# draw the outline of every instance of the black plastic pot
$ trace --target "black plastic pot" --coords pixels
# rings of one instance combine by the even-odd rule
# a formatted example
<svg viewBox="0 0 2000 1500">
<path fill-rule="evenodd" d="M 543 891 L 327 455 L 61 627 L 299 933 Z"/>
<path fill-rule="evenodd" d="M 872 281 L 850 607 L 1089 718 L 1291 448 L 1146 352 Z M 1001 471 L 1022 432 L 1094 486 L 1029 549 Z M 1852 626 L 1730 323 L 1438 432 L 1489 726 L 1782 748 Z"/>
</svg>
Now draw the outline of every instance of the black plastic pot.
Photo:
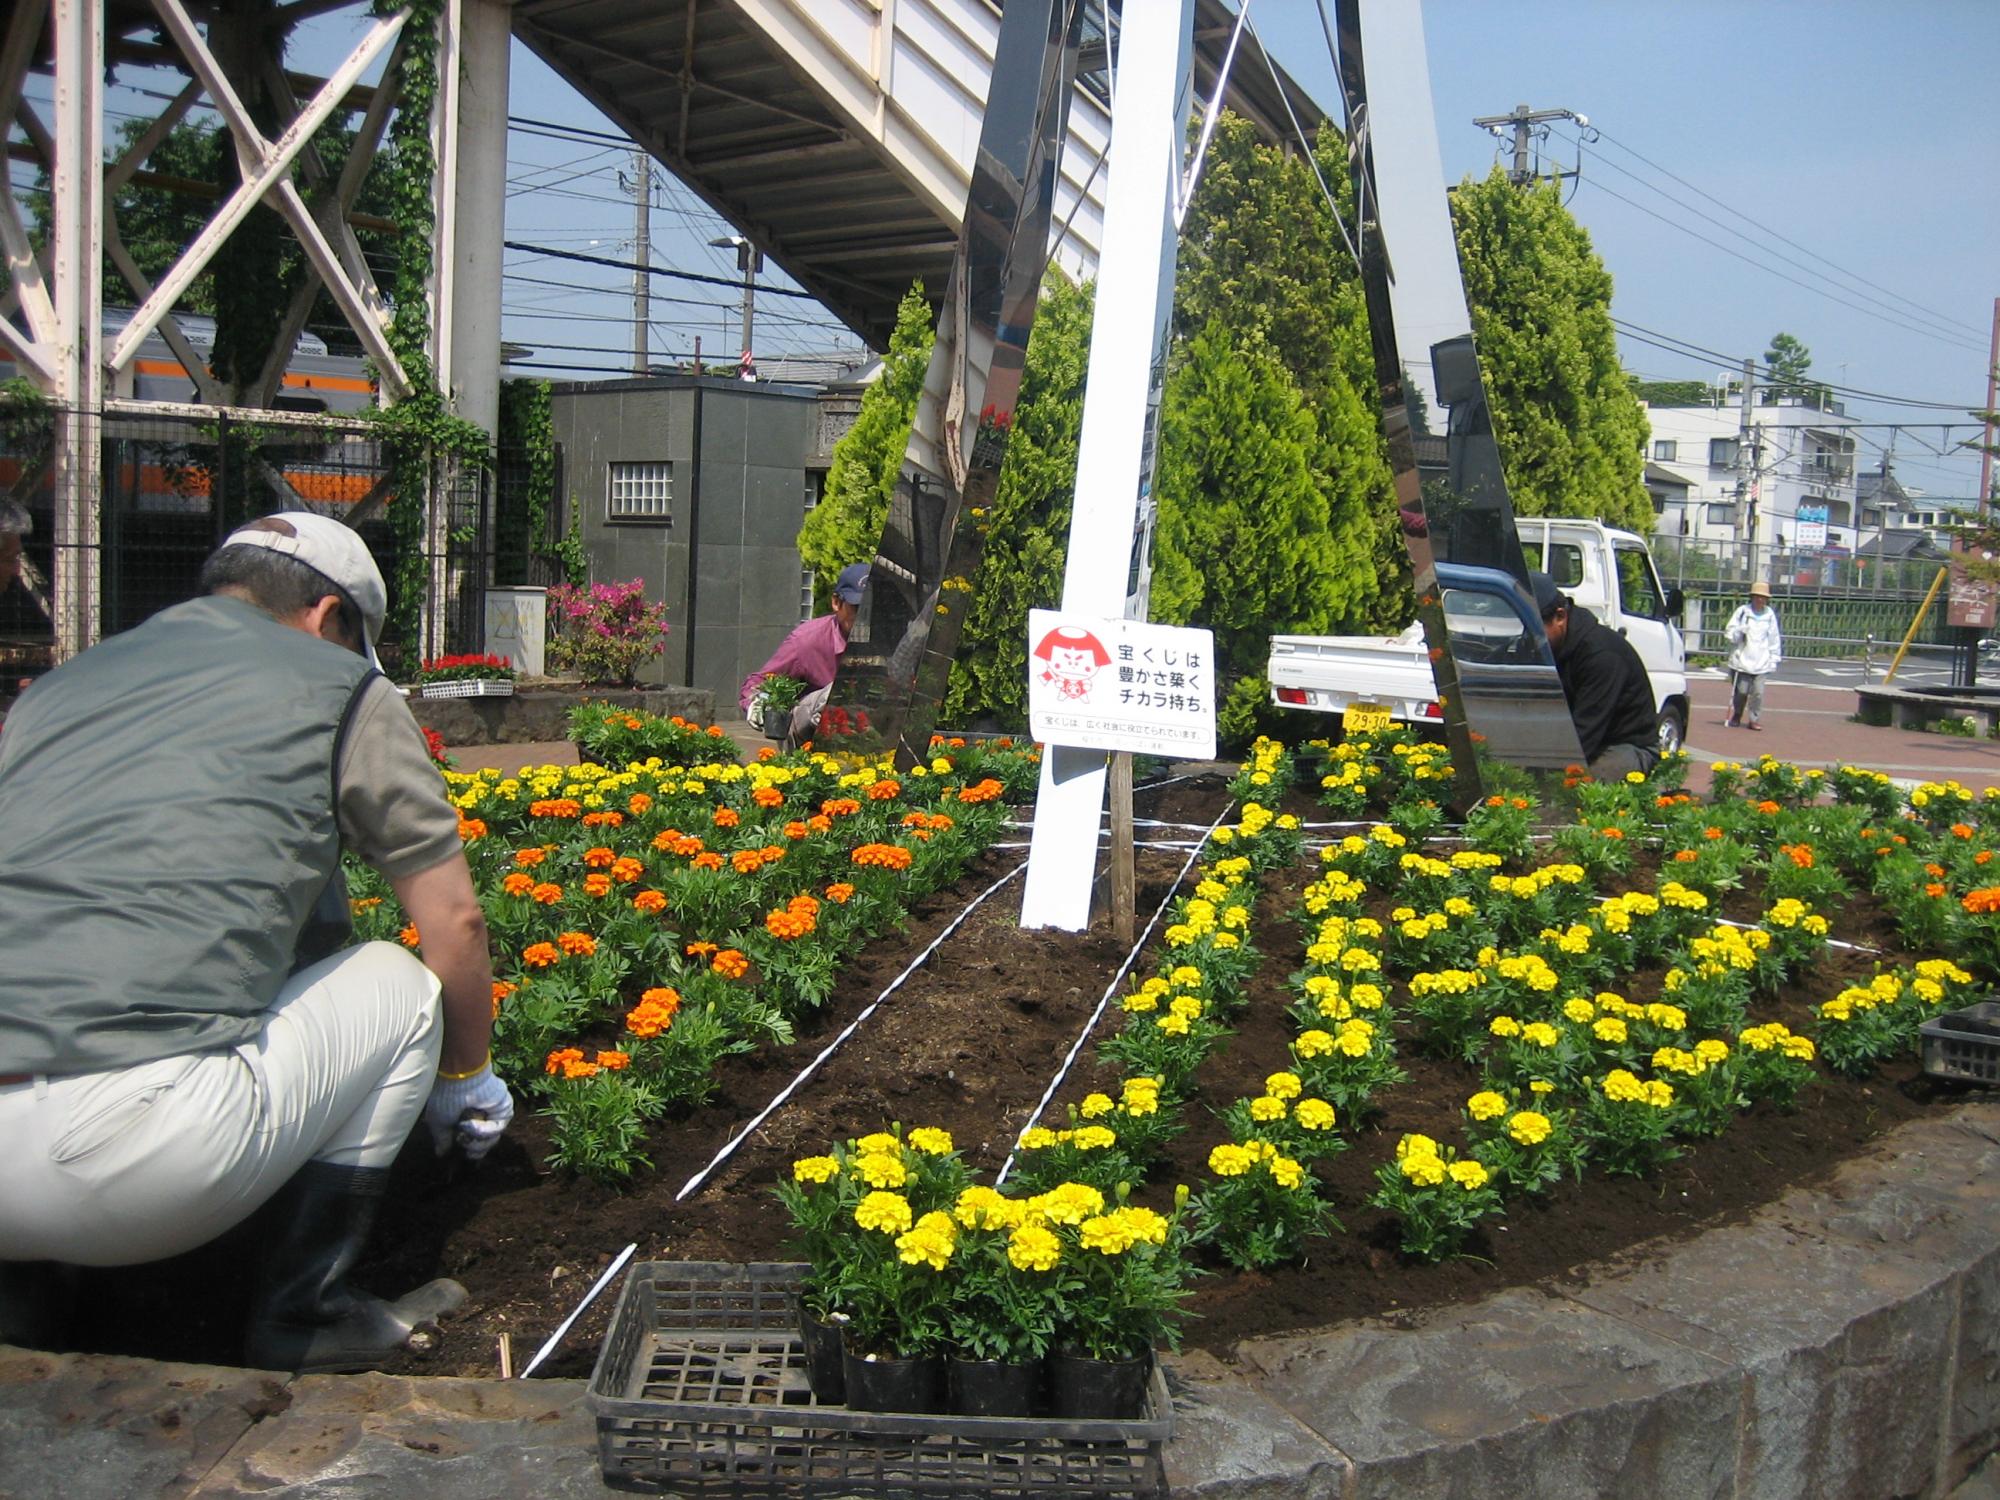
<svg viewBox="0 0 2000 1500">
<path fill-rule="evenodd" d="M 1042 1361 L 1014 1362 L 952 1358 L 947 1365 L 947 1410 L 955 1415 L 998 1417 L 1026 1417 L 1034 1414 L 1040 1405 L 1043 1373 Z"/>
<path fill-rule="evenodd" d="M 774 709 L 768 708 L 763 711 L 762 720 L 762 732 L 767 739 L 782 741 L 789 735 L 792 716 L 792 709 Z"/>
<path fill-rule="evenodd" d="M 845 1401 L 850 1410 L 883 1412 L 936 1413 L 943 1411 L 944 1383 L 944 1362 L 941 1357 L 899 1358 L 860 1355 L 849 1349 L 844 1354 Z"/>
<path fill-rule="evenodd" d="M 798 1311 L 808 1384 L 816 1400 L 823 1405 L 840 1405 L 846 1401 L 843 1343 L 845 1319 L 836 1314 L 837 1321 L 820 1321 L 801 1298 Z"/>
<path fill-rule="evenodd" d="M 1097 1360 L 1075 1352 L 1057 1351 L 1049 1357 L 1052 1415 L 1060 1419 L 1089 1420 L 1136 1420 L 1144 1416 L 1152 1356 L 1150 1351 L 1131 1359 L 1119 1361 Z"/>
</svg>

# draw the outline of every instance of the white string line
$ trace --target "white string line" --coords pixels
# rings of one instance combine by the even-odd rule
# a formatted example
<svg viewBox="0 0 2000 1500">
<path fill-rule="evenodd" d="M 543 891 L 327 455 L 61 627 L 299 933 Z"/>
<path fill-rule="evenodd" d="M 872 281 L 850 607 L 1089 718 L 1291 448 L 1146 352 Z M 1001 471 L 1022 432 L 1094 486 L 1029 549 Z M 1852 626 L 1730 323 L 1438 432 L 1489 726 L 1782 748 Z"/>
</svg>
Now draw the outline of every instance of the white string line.
<svg viewBox="0 0 2000 1500">
<path fill-rule="evenodd" d="M 541 1347 L 517 1378 L 524 1380 L 550 1355 L 580 1316 L 600 1294 L 616 1274 L 631 1260 L 637 1249 L 637 1242 L 627 1245 L 600 1276 L 576 1307 Z"/>
<path fill-rule="evenodd" d="M 1207 843 L 1205 839 L 1194 847 L 1173 884 L 1169 886 L 1155 912 L 1112 978 L 1092 1013 L 1016 1139 L 1034 1126 L 1070 1072 L 1085 1042 L 1092 1033 L 1118 987 L 1149 939 L 1154 929 Z M 996 1188 L 1005 1183 L 1015 1159 L 1015 1149 L 1011 1148 L 995 1180 Z M 1231 801 L 1208 828 L 1211 834 L 1227 817 L 1235 805 Z"/>
<path fill-rule="evenodd" d="M 723 1146 L 710 1163 L 687 1181 L 674 1200 L 679 1203 L 699 1187 L 844 1044 L 859 1027 L 991 896 L 1026 868 L 1026 861 L 1004 874 L 969 903 L 908 966 L 760 1111 L 757 1115 Z"/>
</svg>

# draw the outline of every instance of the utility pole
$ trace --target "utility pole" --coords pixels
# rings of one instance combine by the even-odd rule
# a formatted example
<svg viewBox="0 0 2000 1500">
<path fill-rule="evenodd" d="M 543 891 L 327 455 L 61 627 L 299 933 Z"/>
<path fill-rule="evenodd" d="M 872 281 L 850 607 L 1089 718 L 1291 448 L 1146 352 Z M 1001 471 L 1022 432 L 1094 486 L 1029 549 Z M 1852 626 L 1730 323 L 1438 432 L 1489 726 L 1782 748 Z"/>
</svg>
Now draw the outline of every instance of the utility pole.
<svg viewBox="0 0 2000 1500">
<path fill-rule="evenodd" d="M 1503 140 L 1508 138 L 1503 132 L 1511 127 L 1513 156 L 1510 180 L 1515 186 L 1523 186 L 1533 179 L 1529 161 L 1529 145 L 1535 126 L 1559 119 L 1572 120 L 1584 133 L 1590 130 L 1588 117 L 1567 109 L 1531 110 L 1527 104 L 1518 104 L 1510 114 L 1475 118 L 1472 123 Z M 1594 132 L 1587 138 L 1596 139 Z"/>
<path fill-rule="evenodd" d="M 634 196 L 634 235 L 635 243 L 633 287 L 633 374 L 645 376 L 650 369 L 650 274 L 650 235 L 651 159 L 644 149 L 635 149 L 633 153 L 633 173 L 630 186 Z"/>
<path fill-rule="evenodd" d="M 1746 564 L 1753 581 L 1756 572 L 1757 514 L 1754 492 L 1756 450 L 1753 419 L 1754 361 L 1746 356 L 1742 362 L 1741 400 L 1737 460 L 1737 503 L 1748 545 Z"/>
<path fill-rule="evenodd" d="M 1989 416 L 1984 428 L 1979 499 L 1979 514 L 1982 524 L 1987 520 L 1992 492 L 1993 449 L 1995 441 L 1995 425 L 1992 415 L 2000 398 L 2000 298 L 1995 298 L 1988 370 L 1989 376 L 1985 408 Z"/>
</svg>

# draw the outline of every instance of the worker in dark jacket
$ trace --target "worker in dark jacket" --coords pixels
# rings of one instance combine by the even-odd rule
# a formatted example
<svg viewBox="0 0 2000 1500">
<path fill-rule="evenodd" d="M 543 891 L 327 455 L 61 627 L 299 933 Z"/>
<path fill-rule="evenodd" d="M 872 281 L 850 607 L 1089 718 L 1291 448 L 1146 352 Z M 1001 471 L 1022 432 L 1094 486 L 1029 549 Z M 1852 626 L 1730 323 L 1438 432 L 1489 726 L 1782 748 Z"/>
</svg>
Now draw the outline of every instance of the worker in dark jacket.
<svg viewBox="0 0 2000 1500">
<path fill-rule="evenodd" d="M 1649 771 L 1659 758 L 1655 699 L 1649 676 L 1635 649 L 1621 634 L 1603 625 L 1590 611 L 1573 604 L 1548 574 L 1536 570 L 1530 574 L 1536 605 L 1540 612 L 1589 772 L 1601 779 L 1619 778 L 1631 771 Z"/>
</svg>

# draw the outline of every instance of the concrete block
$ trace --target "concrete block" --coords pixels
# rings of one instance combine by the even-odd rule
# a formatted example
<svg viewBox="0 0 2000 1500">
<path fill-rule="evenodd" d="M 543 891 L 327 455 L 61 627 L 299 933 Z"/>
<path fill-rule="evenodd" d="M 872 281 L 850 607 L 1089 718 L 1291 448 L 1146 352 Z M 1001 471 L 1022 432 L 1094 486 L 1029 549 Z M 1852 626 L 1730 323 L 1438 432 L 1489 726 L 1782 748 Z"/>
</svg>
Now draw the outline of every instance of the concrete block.
<svg viewBox="0 0 2000 1500">
<path fill-rule="evenodd" d="M 96 1356 L 50 1354 L 0 1347 L 0 1500 L 123 1500 L 135 1496 L 183 1497 L 257 1422 L 283 1410 L 289 1401 L 283 1377 L 263 1372 Z"/>
<path fill-rule="evenodd" d="M 533 1496 L 545 1500 L 603 1496 L 593 1419 L 583 1405 L 582 1381 L 487 1381 L 364 1375 L 302 1377 L 291 1383 L 292 1406 L 256 1427 L 191 1493 L 201 1500 L 271 1500 L 398 1500 L 419 1496 Z"/>
<path fill-rule="evenodd" d="M 1345 1456 L 1209 1354 L 1197 1351 L 1163 1361 L 1174 1408 L 1175 1432 L 1164 1453 L 1169 1490 L 1173 1496 L 1221 1500 L 1336 1500 L 1344 1494 L 1352 1466 Z"/>
<path fill-rule="evenodd" d="M 1728 1496 L 1733 1490 L 1738 1442 L 1741 1377 L 1736 1371 L 1687 1348 L 1571 1301 L 1518 1289 L 1399 1325 L 1375 1321 L 1279 1339 L 1247 1341 L 1237 1352 L 1256 1372 L 1258 1389 L 1351 1458 L 1350 1500 L 1519 1495 L 1551 1500 L 1619 1495 Z"/>
</svg>

